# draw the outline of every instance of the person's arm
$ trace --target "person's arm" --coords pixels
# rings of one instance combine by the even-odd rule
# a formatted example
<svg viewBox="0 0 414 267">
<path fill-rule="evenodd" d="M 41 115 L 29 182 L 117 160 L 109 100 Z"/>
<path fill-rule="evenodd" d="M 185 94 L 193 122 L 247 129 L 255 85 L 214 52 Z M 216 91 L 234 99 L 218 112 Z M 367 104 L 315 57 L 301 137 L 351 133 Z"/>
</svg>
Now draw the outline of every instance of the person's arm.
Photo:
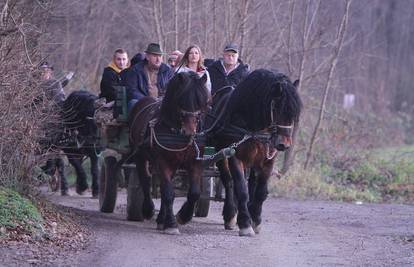
<svg viewBox="0 0 414 267">
<path fill-rule="evenodd" d="M 100 85 L 101 92 L 99 96 L 99 97 L 103 97 L 107 99 L 105 100 L 108 102 L 115 100 L 116 96 L 116 91 L 114 87 L 114 86 L 119 85 L 119 78 L 117 74 L 110 70 L 106 69 L 105 68 Z"/>
<path fill-rule="evenodd" d="M 127 97 L 128 101 L 132 99 L 139 99 L 145 96 L 141 93 L 138 87 L 139 85 L 138 74 L 135 69 L 131 68 L 129 71 L 125 72 L 125 75 L 123 75 L 123 84 L 126 88 L 127 92 Z"/>
<path fill-rule="evenodd" d="M 206 88 L 207 88 L 210 94 L 211 94 L 212 85 L 211 84 L 210 74 L 209 73 L 207 69 L 205 72 L 205 73 L 207 76 L 206 84 Z"/>
<path fill-rule="evenodd" d="M 171 68 L 169 68 L 169 69 L 166 82 L 166 83 L 170 82 L 168 81 L 171 80 L 175 73 L 173 69 Z"/>
<path fill-rule="evenodd" d="M 56 103 L 60 103 L 64 101 L 65 99 L 65 94 L 62 86 L 60 82 L 61 81 L 56 80 L 55 79 L 48 90 L 50 91 L 50 99 Z"/>
<path fill-rule="evenodd" d="M 72 78 L 74 74 L 74 72 L 70 72 L 66 75 L 65 75 L 61 81 L 62 88 L 63 87 L 65 87 L 69 82 Z"/>
</svg>

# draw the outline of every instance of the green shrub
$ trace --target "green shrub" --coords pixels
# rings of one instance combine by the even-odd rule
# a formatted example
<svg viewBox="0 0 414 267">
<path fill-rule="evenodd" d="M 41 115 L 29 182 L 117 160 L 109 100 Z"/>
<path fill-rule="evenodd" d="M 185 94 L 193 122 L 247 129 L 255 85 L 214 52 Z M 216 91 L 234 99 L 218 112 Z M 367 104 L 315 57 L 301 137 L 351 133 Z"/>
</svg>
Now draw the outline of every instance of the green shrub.
<svg viewBox="0 0 414 267">
<path fill-rule="evenodd" d="M 306 199 L 314 199 L 352 201 L 381 202 L 414 203 L 414 147 L 404 147 L 392 148 L 378 150 L 355 152 L 352 156 L 336 158 L 335 161 L 320 161 L 319 164 L 306 171 L 299 165 L 293 167 L 286 176 L 279 180 L 276 178 L 270 180 L 269 192 L 275 196 L 279 196 Z M 323 158 L 322 154 L 319 158 Z"/>
<path fill-rule="evenodd" d="M 42 229 L 41 222 L 42 224 L 42 218 L 38 210 L 29 200 L 24 198 L 19 194 L 13 190 L 2 187 L 0 187 L 0 227 L 3 227 L 7 229 L 15 229 L 20 231 L 24 231 L 30 234 Z"/>
</svg>

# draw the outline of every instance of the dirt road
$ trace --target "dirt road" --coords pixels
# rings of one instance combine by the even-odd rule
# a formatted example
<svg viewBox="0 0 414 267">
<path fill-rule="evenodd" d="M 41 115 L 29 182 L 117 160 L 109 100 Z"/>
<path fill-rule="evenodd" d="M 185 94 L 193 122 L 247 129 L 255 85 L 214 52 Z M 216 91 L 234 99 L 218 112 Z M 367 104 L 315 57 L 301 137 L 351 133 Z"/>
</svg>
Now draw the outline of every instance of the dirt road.
<svg viewBox="0 0 414 267">
<path fill-rule="evenodd" d="M 113 214 L 105 214 L 98 212 L 98 200 L 77 196 L 63 197 L 51 195 L 49 198 L 54 202 L 82 210 L 90 222 L 94 236 L 89 247 L 62 265 L 81 266 L 238 266 L 414 266 L 414 206 L 398 205 L 355 204 L 313 201 L 297 201 L 269 198 L 264 205 L 264 222 L 262 232 L 254 237 L 239 237 L 237 231 L 226 231 L 222 225 L 221 212 L 222 203 L 213 203 L 208 218 L 195 218 L 188 224 L 180 227 L 181 235 L 173 236 L 163 234 L 156 230 L 155 220 L 140 222 L 130 222 L 125 219 L 126 196 L 123 190 L 118 197 L 117 208 Z M 184 200 L 176 199 L 175 212 Z M 159 207 L 158 200 L 155 207 Z"/>
</svg>

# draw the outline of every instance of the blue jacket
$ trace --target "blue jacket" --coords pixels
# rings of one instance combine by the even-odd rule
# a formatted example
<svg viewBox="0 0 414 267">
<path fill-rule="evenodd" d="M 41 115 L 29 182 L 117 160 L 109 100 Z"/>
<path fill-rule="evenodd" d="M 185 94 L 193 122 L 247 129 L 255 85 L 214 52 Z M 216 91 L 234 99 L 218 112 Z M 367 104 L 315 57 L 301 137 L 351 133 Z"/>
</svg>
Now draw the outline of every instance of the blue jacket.
<svg viewBox="0 0 414 267">
<path fill-rule="evenodd" d="M 123 73 L 123 80 L 125 87 L 126 85 L 128 101 L 132 99 L 136 99 L 138 100 L 145 96 L 149 96 L 148 85 L 148 78 L 144 68 L 145 64 L 147 64 L 147 60 L 144 60 L 131 67 L 126 73 Z M 162 63 L 158 71 L 157 86 L 159 89 L 161 95 L 165 93 L 167 82 L 173 77 L 174 73 L 172 69 L 166 64 Z"/>
</svg>

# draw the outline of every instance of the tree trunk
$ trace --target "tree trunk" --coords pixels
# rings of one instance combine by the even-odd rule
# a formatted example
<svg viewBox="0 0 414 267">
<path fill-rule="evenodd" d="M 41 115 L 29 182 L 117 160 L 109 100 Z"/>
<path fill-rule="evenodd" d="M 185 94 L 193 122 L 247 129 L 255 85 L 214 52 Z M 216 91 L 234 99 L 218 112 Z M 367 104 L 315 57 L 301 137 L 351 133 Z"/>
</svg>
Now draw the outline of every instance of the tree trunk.
<svg viewBox="0 0 414 267">
<path fill-rule="evenodd" d="M 184 45 L 189 46 L 191 43 L 191 15 L 192 11 L 191 10 L 191 6 L 192 0 L 187 0 L 186 21 L 186 36 L 185 41 L 186 39 L 186 44 Z"/>
<path fill-rule="evenodd" d="M 214 57 L 217 57 L 217 1 L 215 0 L 213 0 L 213 53 Z"/>
<path fill-rule="evenodd" d="M 174 46 L 173 50 L 174 50 L 178 49 L 178 0 L 174 0 L 173 5 L 174 3 L 174 18 L 173 16 L 174 22 Z"/>
<path fill-rule="evenodd" d="M 330 62 L 329 73 L 325 84 L 323 96 L 320 107 L 318 119 L 312 134 L 311 139 L 307 153 L 304 168 L 306 170 L 312 157 L 313 149 L 314 144 L 318 134 L 319 129 L 321 128 L 324 116 L 325 109 L 327 97 L 331 86 L 333 76 L 338 59 L 339 56 L 342 49 L 347 28 L 348 22 L 350 5 L 352 0 L 346 0 L 346 6 L 338 32 L 334 48 Z"/>
<path fill-rule="evenodd" d="M 240 36 L 241 40 L 240 41 L 240 49 L 239 53 L 241 58 L 243 58 L 243 51 L 245 46 L 246 28 L 248 16 L 248 12 L 250 3 L 250 0 L 245 0 L 242 2 L 241 15 Z"/>
<path fill-rule="evenodd" d="M 161 22 L 160 20 L 161 16 L 160 12 L 159 7 L 160 0 L 154 0 L 153 3 L 153 9 L 152 7 L 153 16 L 155 24 L 154 23 L 155 29 L 155 31 L 157 35 L 157 42 L 160 44 L 162 44 L 163 37 L 161 27 Z"/>
</svg>

